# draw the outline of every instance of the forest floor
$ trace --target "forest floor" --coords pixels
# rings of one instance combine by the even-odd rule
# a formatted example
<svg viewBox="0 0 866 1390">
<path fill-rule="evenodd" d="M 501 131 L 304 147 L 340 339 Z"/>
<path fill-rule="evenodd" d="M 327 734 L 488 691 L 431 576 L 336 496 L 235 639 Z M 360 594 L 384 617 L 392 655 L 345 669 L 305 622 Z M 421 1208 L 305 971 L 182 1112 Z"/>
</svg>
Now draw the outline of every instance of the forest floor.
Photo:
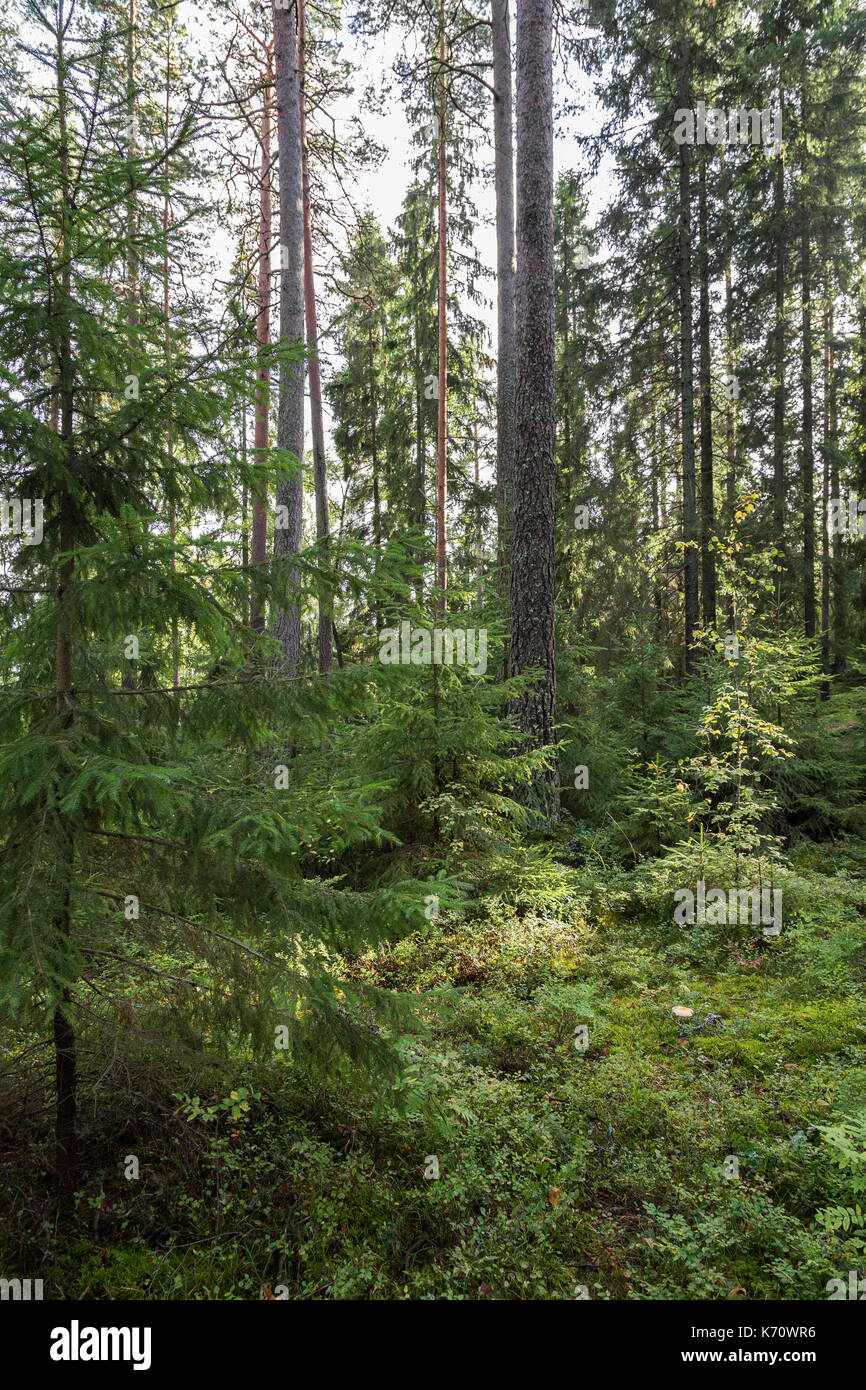
<svg viewBox="0 0 866 1390">
<path fill-rule="evenodd" d="M 51 1075 L 34 1060 L 31 1090 L 6 1106 L 4 1195 L 16 1213 L 5 1225 L 3 1263 L 46 1280 L 46 1298 L 630 1299 L 824 1299 L 828 1281 L 863 1263 L 864 1231 L 828 1232 L 821 1210 L 853 1204 L 846 1183 L 844 1129 L 866 1096 L 866 847 L 860 842 L 805 846 L 785 859 L 786 926 L 778 938 L 751 927 L 675 927 L 664 860 L 616 869 L 564 834 L 554 849 L 538 845 L 495 859 L 463 855 L 461 870 L 471 895 L 420 933 L 347 963 L 349 975 L 412 995 L 425 1018 L 425 1032 L 398 1038 L 404 1064 L 402 1105 L 387 1081 L 364 1090 L 344 1079 L 327 1087 L 249 1058 L 218 1064 L 130 1045 L 128 1055 L 83 1054 L 81 1128 L 87 1168 L 75 1211 L 58 1223 L 51 1214 Z M 139 1179 L 124 1178 L 127 1155 L 140 1159 Z"/>
</svg>

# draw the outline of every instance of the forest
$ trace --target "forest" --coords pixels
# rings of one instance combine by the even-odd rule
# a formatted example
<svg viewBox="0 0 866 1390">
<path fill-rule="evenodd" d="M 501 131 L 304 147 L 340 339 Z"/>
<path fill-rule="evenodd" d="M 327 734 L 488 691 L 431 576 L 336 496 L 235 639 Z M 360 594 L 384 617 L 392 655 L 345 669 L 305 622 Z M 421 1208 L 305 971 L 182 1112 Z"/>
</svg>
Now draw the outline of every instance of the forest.
<svg viewBox="0 0 866 1390">
<path fill-rule="evenodd" d="M 866 1298 L 866 10 L 844 0 L 0 0 L 0 1297 L 23 1302 L 515 1301 L 810 1303 Z"/>
</svg>

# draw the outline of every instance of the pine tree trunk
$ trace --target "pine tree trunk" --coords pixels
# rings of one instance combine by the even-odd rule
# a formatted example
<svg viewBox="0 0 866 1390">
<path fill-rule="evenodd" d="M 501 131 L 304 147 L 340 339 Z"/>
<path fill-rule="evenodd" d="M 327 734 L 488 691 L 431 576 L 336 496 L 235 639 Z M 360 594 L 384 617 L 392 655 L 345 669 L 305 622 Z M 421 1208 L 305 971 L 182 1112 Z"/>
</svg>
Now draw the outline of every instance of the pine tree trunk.
<svg viewBox="0 0 866 1390">
<path fill-rule="evenodd" d="M 136 0 L 129 0 L 126 60 L 126 95 L 127 151 L 130 167 L 130 184 L 126 202 L 126 296 L 127 308 L 126 319 L 129 332 L 129 350 L 137 356 L 138 347 L 136 331 L 139 323 L 140 293 L 139 234 L 139 212 L 137 195 L 134 186 L 134 162 L 138 157 L 137 100 L 136 69 L 137 59 Z M 121 678 L 121 689 L 134 691 L 137 682 L 136 669 L 128 664 Z"/>
<path fill-rule="evenodd" d="M 64 24 L 62 0 L 57 11 L 58 48 L 57 55 L 57 85 L 60 144 L 61 224 L 59 254 L 64 319 L 58 343 L 58 390 L 60 406 L 60 438 L 65 468 L 73 468 L 74 376 L 71 329 L 67 315 L 72 295 L 72 254 L 70 248 L 70 166 L 67 118 L 66 61 L 63 49 Z M 77 1111 L 76 1046 L 69 984 L 64 984 L 53 1014 L 56 1092 L 55 1139 L 55 1179 L 58 1198 L 64 1205 L 74 1192 L 77 1162 L 76 1116 Z M 74 576 L 73 547 L 74 500 L 70 492 L 64 490 L 59 501 L 59 551 L 69 557 L 61 561 L 58 572 L 55 677 L 57 708 L 61 730 L 69 730 L 73 722 L 72 636 L 66 596 Z M 65 974 L 64 956 L 68 953 L 71 930 L 70 887 L 73 869 L 74 841 L 72 827 L 61 817 L 60 827 L 63 838 L 61 871 L 66 879 L 59 910 L 54 919 L 55 948 L 61 974 Z"/>
<path fill-rule="evenodd" d="M 446 527 L 447 497 L 447 173 L 446 150 L 446 78 L 444 64 L 446 53 L 444 0 L 440 5 L 440 57 L 442 61 L 438 79 L 438 372 L 437 471 L 436 542 L 436 588 L 435 613 L 445 613 L 447 593 L 447 540 Z"/>
<path fill-rule="evenodd" d="M 320 366 L 318 356 L 318 332 L 312 248 L 310 190 L 306 128 L 305 64 L 306 56 L 306 25 L 304 0 L 298 0 L 300 33 L 299 38 L 299 59 L 301 90 L 301 126 L 303 173 L 304 273 L 306 338 L 310 354 L 307 365 L 307 374 L 310 406 L 317 541 L 322 542 L 326 552 L 329 533 L 329 512 Z M 333 668 L 332 613 L 327 586 L 320 584 L 318 598 L 318 668 L 320 673 L 327 673 Z"/>
<path fill-rule="evenodd" d="M 415 385 L 415 451 L 413 523 L 418 532 L 422 558 L 426 561 L 426 541 L 425 534 L 427 514 L 426 470 L 426 414 L 424 408 L 424 364 L 422 356 L 422 329 L 419 296 L 417 292 L 413 297 L 413 377 Z M 421 270 L 418 240 L 414 209 L 410 213 L 409 231 L 412 251 L 412 284 L 418 286 Z M 424 605 L 424 580 L 421 563 L 418 563 L 416 587 L 416 603 L 419 608 Z"/>
<path fill-rule="evenodd" d="M 701 550 L 702 612 L 704 628 L 716 629 L 716 583 L 715 558 L 711 544 L 715 528 L 712 416 L 710 307 L 709 290 L 709 259 L 706 175 L 706 159 L 701 159 L 699 167 L 699 227 L 700 249 L 699 264 L 700 432 L 701 472 Z"/>
<path fill-rule="evenodd" d="M 374 581 L 377 581 L 382 548 L 381 504 L 379 480 L 379 456 L 377 422 L 378 412 L 378 394 L 376 388 L 376 357 L 372 327 L 368 335 L 369 366 L 370 372 L 370 421 L 373 504 L 374 572 Z M 381 627 L 381 603 L 377 588 L 373 603 L 376 630 L 378 634 Z"/>
<path fill-rule="evenodd" d="M 731 252 L 728 246 L 725 268 L 726 374 L 730 389 L 726 410 L 726 490 L 727 524 L 732 527 L 735 519 L 737 484 L 737 400 L 734 347 L 732 273 Z M 729 632 L 734 633 L 736 629 L 736 612 L 734 595 L 729 595 L 727 609 L 727 624 Z"/>
<path fill-rule="evenodd" d="M 168 233 L 170 221 L 169 172 L 171 68 L 171 27 L 167 37 L 164 117 L 165 121 L 165 153 L 162 226 L 163 240 L 163 294 L 164 336 L 166 371 L 170 373 L 172 364 L 172 352 L 170 322 L 170 275 Z M 178 618 L 175 613 L 172 618 L 172 684 L 175 691 L 179 689 L 179 670 L 180 650 Z M 173 576 L 177 569 L 177 557 L 174 549 L 177 537 L 177 507 L 173 491 L 169 506 L 169 533 L 172 544 L 171 565 Z M 174 472 L 174 435 L 170 421 L 167 427 L 167 453 L 170 473 Z M 244 462 L 246 461 L 246 442 L 244 437 Z M 246 537 L 246 518 L 244 514 L 244 537 Z M 246 415 L 244 411 L 244 436 L 246 430 Z M 246 571 L 247 563 L 245 556 L 243 563 Z M 243 500 L 246 505 L 246 489 Z"/>
<path fill-rule="evenodd" d="M 495 182 L 497 257 L 497 497 L 499 561 L 502 568 L 504 594 L 508 592 L 508 551 L 512 504 L 509 494 L 514 466 L 515 422 L 515 333 L 514 186 L 512 126 L 512 79 L 508 0 L 492 0 L 492 53 L 493 57 Z"/>
<path fill-rule="evenodd" d="M 813 367 L 812 362 L 813 338 L 811 296 L 811 251 L 809 222 L 804 210 L 804 223 L 801 237 L 802 313 L 802 347 L 801 370 L 802 408 L 801 480 L 803 512 L 803 580 L 804 632 L 808 639 L 816 636 L 815 535 L 813 385 Z"/>
<path fill-rule="evenodd" d="M 274 9 L 275 79 L 278 148 L 281 268 L 280 277 L 280 341 L 282 347 L 303 343 L 305 328 L 304 303 L 304 237 L 300 75 L 296 15 L 286 10 Z M 286 517 L 279 513 L 274 536 L 274 556 L 278 561 L 300 553 L 302 538 L 303 491 L 302 469 L 304 432 L 304 363 L 280 364 L 277 444 L 297 459 L 295 475 L 279 484 L 276 495 L 277 508 L 286 507 Z M 284 596 L 277 610 L 274 628 L 288 674 L 297 674 L 300 656 L 300 610 L 288 595 L 297 588 L 298 572 L 287 564 L 281 576 Z"/>
<path fill-rule="evenodd" d="M 138 153 L 136 64 L 137 60 L 136 25 L 136 0 L 129 0 L 128 11 L 126 107 L 128 138 L 128 155 L 130 163 L 130 189 L 127 202 L 127 299 L 128 303 L 127 322 L 131 330 L 137 326 L 140 293 L 139 278 L 138 232 L 138 201 L 132 182 L 134 163 Z"/>
<path fill-rule="evenodd" d="M 825 246 L 824 257 L 825 301 L 823 365 L 822 498 L 821 555 L 821 658 L 822 670 L 827 677 L 831 670 L 830 602 L 831 588 L 831 561 L 829 523 L 829 511 L 831 476 L 831 463 L 834 447 L 835 423 L 833 405 L 833 387 L 834 365 L 832 342 L 834 320 L 831 279 Z M 829 681 L 825 680 L 822 684 L 822 699 L 829 697 Z"/>
<path fill-rule="evenodd" d="M 542 676 L 519 702 L 516 710 L 527 747 L 549 747 L 556 738 L 555 633 L 555 386 L 553 199 L 552 50 L 551 0 L 521 0 L 517 20 L 516 100 L 517 124 L 516 423 L 514 471 L 514 520 L 510 575 L 511 627 L 511 668 L 515 675 L 537 666 Z M 534 792 L 543 817 L 549 825 L 558 820 L 559 802 L 556 760 L 545 775 L 536 777 Z"/>
<path fill-rule="evenodd" d="M 694 635 L 698 622 L 698 569 L 694 418 L 694 383 L 692 305 L 690 146 L 683 142 L 679 147 L 678 277 L 680 331 L 680 401 L 682 480 L 682 526 L 684 545 L 683 583 L 684 593 L 684 662 L 687 675 L 695 670 L 695 652 Z M 683 39 L 679 46 L 678 69 L 678 104 L 680 108 L 690 108 L 692 104 L 690 84 L 690 51 L 688 39 Z"/>
<path fill-rule="evenodd" d="M 773 539 L 779 550 L 784 553 L 785 543 L 785 262 L 785 206 L 783 154 L 780 150 L 777 156 L 774 177 L 773 223 L 774 229 L 775 259 L 774 281 L 775 309 L 772 333 L 772 353 L 774 368 L 773 418 Z M 783 94 L 780 87 L 780 108 L 783 101 Z"/>
<path fill-rule="evenodd" d="M 258 356 L 254 437 L 254 451 L 258 468 L 264 470 L 269 442 L 269 368 L 266 355 L 270 345 L 271 285 L 270 256 L 272 229 L 271 136 L 271 95 L 273 76 L 269 60 L 265 75 L 260 145 L 256 339 Z M 267 558 L 267 501 L 264 489 L 255 489 L 252 499 L 251 549 L 250 560 L 253 567 L 263 565 Z M 263 606 L 257 596 L 253 595 L 250 601 L 250 625 L 255 631 L 264 632 L 265 618 Z"/>
</svg>

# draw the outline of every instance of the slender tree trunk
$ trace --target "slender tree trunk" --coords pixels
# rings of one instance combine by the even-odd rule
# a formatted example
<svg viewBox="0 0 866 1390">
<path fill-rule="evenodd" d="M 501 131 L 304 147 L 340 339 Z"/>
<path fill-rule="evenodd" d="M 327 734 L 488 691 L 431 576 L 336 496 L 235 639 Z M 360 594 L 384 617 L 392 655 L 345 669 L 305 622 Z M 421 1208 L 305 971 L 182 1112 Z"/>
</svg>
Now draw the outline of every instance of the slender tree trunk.
<svg viewBox="0 0 866 1390">
<path fill-rule="evenodd" d="M 497 257 L 497 497 L 499 561 L 502 568 L 504 595 L 508 593 L 508 552 L 511 511 L 510 485 L 514 469 L 515 426 L 515 327 L 514 188 L 512 123 L 513 106 L 509 14 L 508 0 L 492 0 L 492 53 L 493 57 L 495 182 Z"/>
<path fill-rule="evenodd" d="M 254 438 L 254 452 L 257 467 L 263 477 L 269 442 L 269 407 L 270 393 L 267 354 L 270 344 L 271 287 L 270 255 L 272 234 L 271 133 L 271 93 L 273 78 L 269 57 L 266 67 L 261 123 L 260 150 L 256 333 L 257 357 Z M 267 558 L 267 500 L 264 488 L 260 486 L 253 491 L 250 562 L 253 567 L 264 565 Z M 250 596 L 250 625 L 255 631 L 264 632 L 265 616 L 263 606 L 255 593 Z"/>
<path fill-rule="evenodd" d="M 859 500 L 866 496 L 866 287 L 861 280 L 858 297 L 858 368 L 854 410 L 857 429 L 853 463 L 853 482 Z M 853 539 L 855 564 L 859 563 L 859 580 L 854 603 L 861 613 L 866 611 L 866 539 Z M 835 538 L 837 559 L 836 570 L 841 588 L 841 538 L 837 534 Z M 844 670 L 848 663 L 841 645 L 838 657 L 838 670 Z M 838 472 L 833 495 L 841 496 Z M 837 602 L 837 612 L 842 613 L 841 590 Z"/>
<path fill-rule="evenodd" d="M 63 316 L 58 345 L 58 392 L 60 404 L 60 437 L 65 468 L 74 469 L 74 369 L 68 307 L 72 294 L 70 178 L 70 164 L 67 119 L 67 63 L 63 47 L 64 25 L 63 0 L 59 0 L 57 14 L 57 83 L 60 148 L 61 220 L 59 254 L 61 272 Z M 77 1111 L 76 1046 L 70 984 L 65 983 L 53 1011 L 53 1030 L 55 1053 L 56 1103 L 55 1132 L 56 1143 L 55 1174 L 57 1196 L 64 1205 L 75 1189 L 77 1158 L 76 1115 Z M 55 676 L 57 708 L 61 730 L 70 730 L 73 720 L 72 634 L 67 598 L 74 574 L 73 547 L 74 502 L 71 493 L 64 491 L 59 500 L 59 547 L 62 557 L 58 571 Z M 60 905 L 53 922 L 60 973 L 65 975 L 71 930 L 71 884 L 74 855 L 74 828 L 62 817 L 60 827 L 63 838 L 60 871 L 64 879 Z"/>
<path fill-rule="evenodd" d="M 514 674 L 540 667 L 541 677 L 518 703 L 517 714 L 527 747 L 552 746 L 556 737 L 555 633 L 555 398 L 552 79 L 552 0 L 521 0 L 517 18 L 516 106 L 517 144 L 516 422 L 514 473 L 514 521 L 510 573 L 511 627 L 511 667 Z M 535 778 L 535 791 L 543 818 L 551 825 L 560 815 L 556 760 L 545 775 Z"/>
<path fill-rule="evenodd" d="M 657 537 L 661 530 L 660 497 L 663 486 L 662 466 L 659 447 L 659 411 L 654 395 L 651 406 L 651 496 L 652 528 Z M 655 550 L 653 573 L 653 597 L 656 633 L 659 641 L 663 640 L 663 595 L 660 566 L 661 555 Z"/>
<path fill-rule="evenodd" d="M 137 58 L 136 23 L 136 0 L 129 0 L 126 58 L 126 95 L 127 151 L 130 165 L 129 188 L 126 203 L 126 285 L 125 289 L 127 306 L 126 318 L 129 337 L 129 349 L 135 358 L 138 352 L 138 334 L 140 300 L 139 229 L 139 215 L 138 200 L 134 185 L 135 164 L 138 154 L 138 111 L 136 70 Z M 135 668 L 128 664 L 121 679 L 121 687 L 126 690 L 135 690 L 137 678 Z"/>
<path fill-rule="evenodd" d="M 774 181 L 773 216 L 775 255 L 774 286 L 775 304 L 772 334 L 772 355 L 774 367 L 773 417 L 773 539 L 780 552 L 785 552 L 785 327 L 785 231 L 786 219 L 783 154 L 780 148 L 775 162 Z M 780 87 L 780 107 L 783 103 L 783 93 Z M 781 566 L 779 581 L 781 585 Z"/>
<path fill-rule="evenodd" d="M 278 145 L 281 263 L 280 280 L 280 341 L 282 348 L 303 343 L 305 330 L 304 299 L 304 237 L 300 75 L 296 14 L 282 9 L 274 9 L 275 76 Z M 299 554 L 302 543 L 304 411 L 304 363 L 300 362 L 280 364 L 277 444 L 297 460 L 295 474 L 278 485 L 276 497 L 278 513 L 274 537 L 274 554 L 276 561 Z M 298 571 L 287 564 L 282 576 L 283 596 L 275 617 L 275 632 L 288 674 L 297 674 L 300 656 L 300 613 L 297 596 Z"/>
<path fill-rule="evenodd" d="M 130 164 L 130 188 L 127 203 L 127 292 L 128 307 L 127 320 L 130 329 L 137 328 L 140 291 L 139 278 L 138 231 L 138 200 L 133 186 L 134 164 L 138 154 L 136 63 L 137 59 L 136 20 L 136 0 L 129 0 L 128 13 L 126 107 L 128 130 L 128 153 Z"/>
<path fill-rule="evenodd" d="M 729 244 L 727 251 L 725 270 L 726 372 L 729 388 L 726 410 L 726 505 L 728 526 L 733 526 L 735 518 L 737 485 L 737 385 L 735 370 L 731 249 Z M 728 597 L 727 612 L 727 623 L 729 632 L 736 632 L 736 612 L 734 595 Z"/>
<path fill-rule="evenodd" d="M 833 674 L 840 674 L 847 665 L 844 653 L 845 611 L 843 592 L 841 557 L 841 538 L 835 528 L 831 538 L 832 599 L 833 603 Z M 831 377 L 831 429 L 834 445 L 830 460 L 830 475 L 831 497 L 840 498 L 841 488 L 838 451 L 835 446 L 838 438 L 837 380 L 835 369 Z M 866 302 L 861 298 L 859 309 L 858 337 L 862 354 L 866 338 Z M 861 399 L 860 414 L 865 426 L 866 419 L 866 366 L 861 362 L 859 390 Z M 866 569 L 863 570 L 861 607 L 866 608 Z M 866 441 L 866 432 L 861 425 L 859 432 L 861 440 Z"/>
<path fill-rule="evenodd" d="M 804 208 L 803 230 L 801 235 L 802 313 L 802 347 L 801 370 L 802 405 L 801 480 L 803 511 L 803 579 L 804 631 L 807 638 L 814 638 L 816 633 L 815 538 L 813 383 L 813 339 L 811 293 L 811 252 L 809 220 Z"/>
<path fill-rule="evenodd" d="M 699 231 L 700 245 L 699 268 L 700 424 L 701 480 L 701 540 L 702 612 L 704 628 L 716 629 L 716 581 L 715 558 L 711 544 L 715 528 L 712 416 L 710 307 L 709 286 L 709 260 L 706 159 L 702 158 L 699 165 Z"/>
<path fill-rule="evenodd" d="M 823 366 L 822 495 L 821 560 L 821 649 L 822 669 L 827 677 L 831 670 L 831 626 L 830 622 L 831 604 L 831 558 L 829 524 L 829 509 L 831 481 L 831 462 L 835 446 L 835 426 L 833 392 L 834 360 L 832 344 L 834 322 L 832 282 L 825 245 L 824 255 L 825 302 Z M 829 681 L 825 679 L 822 685 L 822 699 L 829 696 Z"/>
<path fill-rule="evenodd" d="M 477 401 L 476 397 L 473 406 L 473 442 L 475 501 L 475 555 L 476 577 L 476 601 L 479 611 L 483 604 L 483 553 L 482 516 L 480 496 L 480 449 Z"/>
<path fill-rule="evenodd" d="M 695 668 L 695 651 L 694 634 L 698 624 L 698 539 L 695 462 L 691 244 L 691 199 L 690 146 L 684 143 L 679 145 L 678 276 L 680 332 L 680 392 L 682 483 L 682 524 L 684 547 L 683 583 L 684 589 L 684 660 L 686 673 L 691 674 Z M 691 108 L 690 59 L 689 41 L 683 38 L 679 47 L 678 70 L 678 102 L 680 108 Z"/>
<path fill-rule="evenodd" d="M 378 395 L 376 387 L 376 356 L 372 326 L 368 333 L 368 342 L 370 377 L 370 426 L 373 503 L 374 579 L 377 581 L 382 545 L 381 504 L 379 480 L 379 457 L 377 419 L 378 413 Z M 373 606 L 377 634 L 381 626 L 381 606 L 377 586 Z"/>
<path fill-rule="evenodd" d="M 300 33 L 299 38 L 299 59 L 301 90 L 301 121 L 303 176 L 304 266 L 306 337 L 310 354 L 307 365 L 307 373 L 310 407 L 317 538 L 327 555 L 329 532 L 329 511 L 320 366 L 318 355 L 318 332 L 312 247 L 309 166 L 306 130 L 306 103 L 305 84 L 306 52 L 306 13 L 305 0 L 298 0 Z M 320 583 L 318 597 L 318 667 L 320 674 L 330 672 L 333 666 L 332 615 L 328 586 Z"/>
<path fill-rule="evenodd" d="M 163 246 L 163 292 L 164 338 L 166 371 L 171 372 L 172 360 L 171 333 L 170 329 L 169 258 L 168 234 L 170 219 L 169 152 L 171 69 L 171 29 L 169 27 L 166 52 L 166 76 L 164 113 L 165 125 L 165 150 L 162 224 Z M 176 612 L 172 617 L 172 684 L 175 691 L 179 689 L 179 639 L 178 620 Z M 169 532 L 172 545 L 171 566 L 173 576 L 177 569 L 177 557 L 174 549 L 177 536 L 177 507 L 173 490 L 169 505 Z M 174 439 L 170 420 L 167 426 L 167 448 L 169 472 L 174 473 Z"/>
<path fill-rule="evenodd" d="M 445 65 L 446 53 L 444 0 L 440 5 L 440 66 L 438 76 L 438 393 L 436 547 L 436 593 L 435 612 L 445 613 L 447 593 L 447 544 L 446 523 L 447 501 L 447 181 L 446 140 L 446 100 L 447 86 Z"/>
<path fill-rule="evenodd" d="M 427 515 L 426 471 L 426 413 L 424 407 L 424 365 L 422 353 L 422 328 L 420 294 L 413 295 L 413 380 L 415 384 L 415 454 L 413 523 L 419 534 L 421 550 L 417 572 L 416 593 L 416 602 L 419 608 L 424 605 L 424 581 L 421 560 L 426 561 L 426 539 L 425 535 Z M 412 284 L 418 284 L 422 271 L 416 209 L 412 206 L 408 223 L 408 233 L 411 238 L 411 254 Z"/>
<path fill-rule="evenodd" d="M 56 1111 L 55 1139 L 56 1145 L 55 1173 L 57 1194 L 63 1204 L 70 1198 L 75 1186 L 77 1161 L 76 1119 L 77 1115 L 77 1048 L 69 986 L 64 986 L 53 1016 L 53 1031 L 55 1051 Z M 61 563 L 58 588 L 58 621 L 56 639 L 56 690 L 61 729 L 69 731 L 73 722 L 72 643 L 68 617 L 65 611 L 67 593 L 73 578 L 74 563 L 69 559 Z M 71 903 L 69 882 L 73 871 L 74 841 L 69 827 L 64 826 L 63 867 L 67 881 L 54 925 L 59 955 L 64 956 L 68 950 L 71 933 Z M 63 493 L 60 505 L 60 547 L 63 552 L 71 552 L 73 504 L 70 494 Z M 73 418 L 71 388 L 62 391 L 61 424 L 61 439 L 68 443 L 71 439 Z M 70 344 L 67 336 L 61 355 L 61 363 L 70 361 Z M 67 374 L 61 364 L 61 378 Z"/>
</svg>

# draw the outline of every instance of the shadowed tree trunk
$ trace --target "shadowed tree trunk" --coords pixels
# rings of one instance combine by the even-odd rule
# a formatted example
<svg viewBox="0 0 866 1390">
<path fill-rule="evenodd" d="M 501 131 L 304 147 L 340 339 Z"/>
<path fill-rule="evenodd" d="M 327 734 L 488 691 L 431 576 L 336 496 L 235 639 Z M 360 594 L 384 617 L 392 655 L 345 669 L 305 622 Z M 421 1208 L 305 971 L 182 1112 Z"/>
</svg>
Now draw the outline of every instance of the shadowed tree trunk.
<svg viewBox="0 0 866 1390">
<path fill-rule="evenodd" d="M 773 216 L 775 255 L 774 285 L 775 309 L 772 333 L 772 353 L 774 368 L 773 424 L 773 539 L 780 551 L 784 552 L 785 542 L 784 516 L 785 512 L 785 242 L 784 162 L 781 148 L 777 154 L 774 177 Z M 780 87 L 780 111 L 783 104 L 783 93 Z"/>
<path fill-rule="evenodd" d="M 834 320 L 833 285 L 825 247 L 824 256 L 825 303 L 823 369 L 822 495 L 821 616 L 821 647 L 822 669 L 826 677 L 831 671 L 831 552 L 829 528 L 829 505 L 831 493 L 832 462 L 835 450 L 836 416 L 835 383 L 835 365 L 833 347 Z M 825 679 L 822 685 L 822 699 L 829 696 L 829 681 Z"/>
<path fill-rule="evenodd" d="M 516 393 L 516 429 L 513 489 L 514 519 L 510 574 L 511 628 L 511 670 L 516 674 L 539 667 L 542 676 L 518 702 L 517 714 L 527 747 L 543 748 L 554 743 L 556 716 L 554 607 L 555 493 L 555 401 L 552 65 L 551 0 L 521 0 L 517 20 L 516 105 L 517 123 Z M 534 791 L 542 815 L 552 825 L 560 814 L 556 760 L 545 774 L 536 776 Z"/>
<path fill-rule="evenodd" d="M 266 354 L 270 344 L 270 320 L 271 300 L 270 255 L 272 232 L 271 143 L 271 114 L 270 105 L 273 76 L 269 57 L 266 68 L 261 130 L 259 197 L 256 337 L 258 354 L 254 445 L 256 462 L 259 469 L 264 469 L 269 441 L 269 370 Z M 267 500 L 263 489 L 256 489 L 252 498 L 251 553 L 250 557 L 252 566 L 265 564 L 267 556 Z M 257 597 L 253 596 L 250 603 L 250 618 L 252 629 L 264 632 L 265 618 L 263 607 Z"/>
<path fill-rule="evenodd" d="M 65 30 L 62 0 L 58 2 L 57 23 L 57 94 L 58 100 L 60 196 L 60 232 L 58 254 L 61 277 L 63 315 L 58 344 L 58 381 L 60 437 L 64 467 L 73 470 L 74 384 L 73 339 L 67 310 L 72 298 L 72 221 L 66 77 L 68 65 L 63 46 Z M 77 1048 L 71 1005 L 71 988 L 65 983 L 53 1014 L 56 1091 L 55 1137 L 55 1179 L 58 1198 L 64 1205 L 73 1194 L 76 1180 L 77 1152 L 76 1120 L 77 1108 Z M 74 576 L 73 545 L 74 498 L 64 490 L 59 498 L 59 549 L 62 556 L 58 571 L 55 665 L 55 687 L 60 728 L 69 731 L 73 722 L 72 630 L 68 607 L 68 592 Z M 56 958 L 61 976 L 66 973 L 72 923 L 69 886 L 72 875 L 74 840 L 72 827 L 61 818 L 62 850 L 58 867 L 61 883 L 60 902 L 54 921 Z"/>
<path fill-rule="evenodd" d="M 733 318 L 732 269 L 730 244 L 726 252 L 725 273 L 726 374 L 728 385 L 726 412 L 726 493 L 727 525 L 733 526 L 735 517 L 737 485 L 737 409 L 738 385 L 735 373 Z M 736 632 L 736 613 L 734 595 L 728 595 L 727 622 L 729 632 Z"/>
<path fill-rule="evenodd" d="M 508 592 L 507 568 L 511 509 L 510 488 L 513 471 L 515 423 L 515 348 L 514 187 L 512 124 L 512 79 L 508 0 L 492 0 L 492 51 L 493 55 L 495 179 L 497 258 L 497 494 L 499 559 L 502 566 L 504 593 Z"/>
<path fill-rule="evenodd" d="M 307 365 L 307 374 L 310 406 L 317 540 L 327 545 L 329 533 L 329 515 L 320 365 L 318 357 L 318 332 L 312 248 L 310 190 L 306 128 L 305 64 L 306 56 L 306 13 L 304 0 L 298 0 L 300 32 L 299 39 L 299 59 L 301 90 L 301 128 L 303 171 L 304 277 L 306 338 L 310 354 Z M 328 672 L 333 668 L 332 615 L 327 586 L 320 584 L 318 598 L 318 666 L 320 673 Z"/>
<path fill-rule="evenodd" d="M 274 9 L 275 77 L 278 149 L 280 222 L 280 343 L 283 348 L 304 342 L 304 252 L 301 106 L 297 12 Z M 277 512 L 274 537 L 274 555 L 277 560 L 300 553 L 302 534 L 303 487 L 302 472 L 304 422 L 304 363 L 280 362 L 277 444 L 297 459 L 295 475 L 281 482 L 276 492 Z M 289 675 L 297 673 L 300 654 L 300 612 L 297 602 L 288 597 L 297 586 L 297 571 L 287 564 L 281 576 L 283 595 L 276 614 L 274 628 Z"/>
<path fill-rule="evenodd" d="M 803 577 L 804 633 L 809 638 L 814 638 L 816 634 L 815 540 L 813 381 L 812 351 L 813 345 L 811 294 L 811 250 L 808 220 L 805 216 L 801 240 L 802 310 L 802 348 L 801 371 L 802 405 L 801 482 L 803 513 Z"/>
<path fill-rule="evenodd" d="M 680 334 L 680 409 L 682 476 L 682 526 L 684 546 L 683 582 L 684 590 L 684 661 L 687 675 L 695 670 L 694 632 L 698 624 L 698 540 L 695 463 L 691 243 L 691 198 L 690 147 L 686 142 L 679 145 L 678 272 Z M 690 75 L 690 47 L 687 38 L 680 41 L 677 67 L 679 108 L 688 109 L 692 106 Z"/>
<path fill-rule="evenodd" d="M 446 151 L 446 101 L 447 85 L 445 64 L 446 56 L 444 0 L 440 5 L 440 32 L 438 86 L 437 100 L 438 104 L 438 395 L 437 462 L 436 551 L 436 588 L 435 611 L 445 613 L 447 593 L 447 536 L 446 532 L 447 488 L 447 174 Z"/>
<path fill-rule="evenodd" d="M 706 159 L 702 159 L 699 166 L 699 228 L 700 250 L 699 258 L 700 438 L 701 470 L 701 545 L 702 613 L 704 627 L 714 629 L 716 625 L 716 583 L 715 558 L 711 544 L 715 527 L 712 415 L 708 218 L 707 200 Z"/>
</svg>

